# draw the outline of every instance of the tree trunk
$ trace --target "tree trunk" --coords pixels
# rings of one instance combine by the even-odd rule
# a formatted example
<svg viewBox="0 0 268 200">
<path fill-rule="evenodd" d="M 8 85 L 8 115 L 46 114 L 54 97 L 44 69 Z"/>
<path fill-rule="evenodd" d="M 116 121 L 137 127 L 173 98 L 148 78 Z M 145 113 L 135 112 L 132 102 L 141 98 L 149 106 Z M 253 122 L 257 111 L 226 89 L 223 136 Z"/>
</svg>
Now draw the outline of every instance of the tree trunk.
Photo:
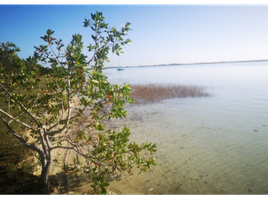
<svg viewBox="0 0 268 200">
<path fill-rule="evenodd" d="M 51 162 L 50 160 L 44 160 L 46 161 L 42 162 L 42 166 L 41 179 L 41 189 L 43 193 L 48 194 L 49 194 L 49 174 L 50 170 Z"/>
</svg>

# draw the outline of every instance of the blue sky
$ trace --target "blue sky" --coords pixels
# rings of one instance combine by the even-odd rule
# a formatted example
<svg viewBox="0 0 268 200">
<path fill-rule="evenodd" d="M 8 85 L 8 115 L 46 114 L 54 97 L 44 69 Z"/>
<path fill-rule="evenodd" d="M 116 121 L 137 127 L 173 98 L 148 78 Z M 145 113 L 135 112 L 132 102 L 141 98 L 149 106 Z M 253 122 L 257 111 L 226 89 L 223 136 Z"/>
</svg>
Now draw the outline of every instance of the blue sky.
<svg viewBox="0 0 268 200">
<path fill-rule="evenodd" d="M 128 36 L 132 41 L 121 56 L 110 55 L 110 62 L 105 66 L 128 66 L 151 65 L 177 63 L 187 63 L 244 60 L 268 59 L 268 6 L 240 5 L 165 5 L 59 5 L 8 5 L 0 5 L 0 42 L 10 41 L 16 44 L 20 47 L 21 51 L 18 55 L 23 58 L 33 55 L 34 47 L 43 43 L 39 36 L 43 36 L 48 28 L 55 31 L 54 37 L 63 39 L 63 43 L 67 44 L 70 42 L 72 35 L 78 33 L 82 34 L 85 48 L 91 41 L 91 29 L 87 29 L 83 27 L 84 18 L 90 18 L 90 13 L 101 10 L 110 26 L 114 26 L 120 28 L 123 23 L 130 22 L 132 30 Z"/>
</svg>

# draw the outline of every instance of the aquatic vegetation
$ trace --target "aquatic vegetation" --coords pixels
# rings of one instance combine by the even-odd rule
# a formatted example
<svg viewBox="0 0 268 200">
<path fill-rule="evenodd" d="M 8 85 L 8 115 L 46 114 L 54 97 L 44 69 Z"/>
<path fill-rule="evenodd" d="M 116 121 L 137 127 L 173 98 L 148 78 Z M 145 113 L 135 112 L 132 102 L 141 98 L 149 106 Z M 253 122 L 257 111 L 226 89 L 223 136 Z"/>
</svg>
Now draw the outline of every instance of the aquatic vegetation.
<svg viewBox="0 0 268 200">
<path fill-rule="evenodd" d="M 189 98 L 200 97 L 207 97 L 211 96 L 211 94 L 205 91 L 206 87 L 196 86 L 179 85 L 171 84 L 148 84 L 144 85 L 140 84 L 136 84 L 131 86 L 132 90 L 131 96 L 134 100 L 135 105 L 136 104 L 140 104 L 155 103 L 162 101 L 166 99 L 177 98 L 184 98 L 191 97 Z"/>
</svg>

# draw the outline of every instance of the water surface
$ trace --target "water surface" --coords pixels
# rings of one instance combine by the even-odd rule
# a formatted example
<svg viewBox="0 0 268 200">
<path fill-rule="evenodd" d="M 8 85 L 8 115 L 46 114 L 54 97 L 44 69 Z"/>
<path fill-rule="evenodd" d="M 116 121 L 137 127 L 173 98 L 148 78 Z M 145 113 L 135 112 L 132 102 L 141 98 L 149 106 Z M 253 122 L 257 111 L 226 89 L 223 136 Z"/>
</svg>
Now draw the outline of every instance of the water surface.
<svg viewBox="0 0 268 200">
<path fill-rule="evenodd" d="M 111 82 L 118 83 L 142 84 L 151 83 L 167 83 L 203 86 L 214 95 L 212 97 L 198 98 L 187 98 L 166 100 L 160 103 L 126 107 L 128 111 L 127 119 L 116 121 L 117 126 L 125 125 L 129 126 L 132 133 L 131 139 L 141 143 L 149 141 L 157 144 L 158 150 L 155 156 L 157 165 L 147 172 L 140 175 L 127 176 L 119 181 L 110 182 L 110 186 L 116 188 L 124 194 L 268 194 L 268 61 L 267 62 L 238 63 L 218 64 L 186 65 L 154 67 L 127 68 L 120 72 L 115 69 L 104 70 Z"/>
</svg>

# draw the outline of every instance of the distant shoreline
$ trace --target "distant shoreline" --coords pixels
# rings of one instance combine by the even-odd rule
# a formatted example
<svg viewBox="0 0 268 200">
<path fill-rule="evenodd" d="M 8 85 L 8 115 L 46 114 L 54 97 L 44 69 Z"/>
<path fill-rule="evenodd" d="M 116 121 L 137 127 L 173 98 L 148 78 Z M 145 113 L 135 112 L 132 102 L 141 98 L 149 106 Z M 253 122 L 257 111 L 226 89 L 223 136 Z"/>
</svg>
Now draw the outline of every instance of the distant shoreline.
<svg viewBox="0 0 268 200">
<path fill-rule="evenodd" d="M 264 60 L 253 60 L 237 61 L 225 61 L 211 62 L 207 62 L 191 63 L 176 63 L 166 64 L 152 65 L 148 65 L 132 66 L 124 66 L 124 67 L 122 66 L 118 67 L 120 66 L 114 67 L 116 66 L 110 67 L 105 67 L 105 69 L 120 68 L 130 68 L 147 67 L 153 67 L 166 66 L 183 65 L 194 65 L 211 64 L 218 64 L 233 63 L 237 63 L 254 62 L 267 62 L 268 60 L 267 58 L 267 60 L 263 59 Z"/>
</svg>

